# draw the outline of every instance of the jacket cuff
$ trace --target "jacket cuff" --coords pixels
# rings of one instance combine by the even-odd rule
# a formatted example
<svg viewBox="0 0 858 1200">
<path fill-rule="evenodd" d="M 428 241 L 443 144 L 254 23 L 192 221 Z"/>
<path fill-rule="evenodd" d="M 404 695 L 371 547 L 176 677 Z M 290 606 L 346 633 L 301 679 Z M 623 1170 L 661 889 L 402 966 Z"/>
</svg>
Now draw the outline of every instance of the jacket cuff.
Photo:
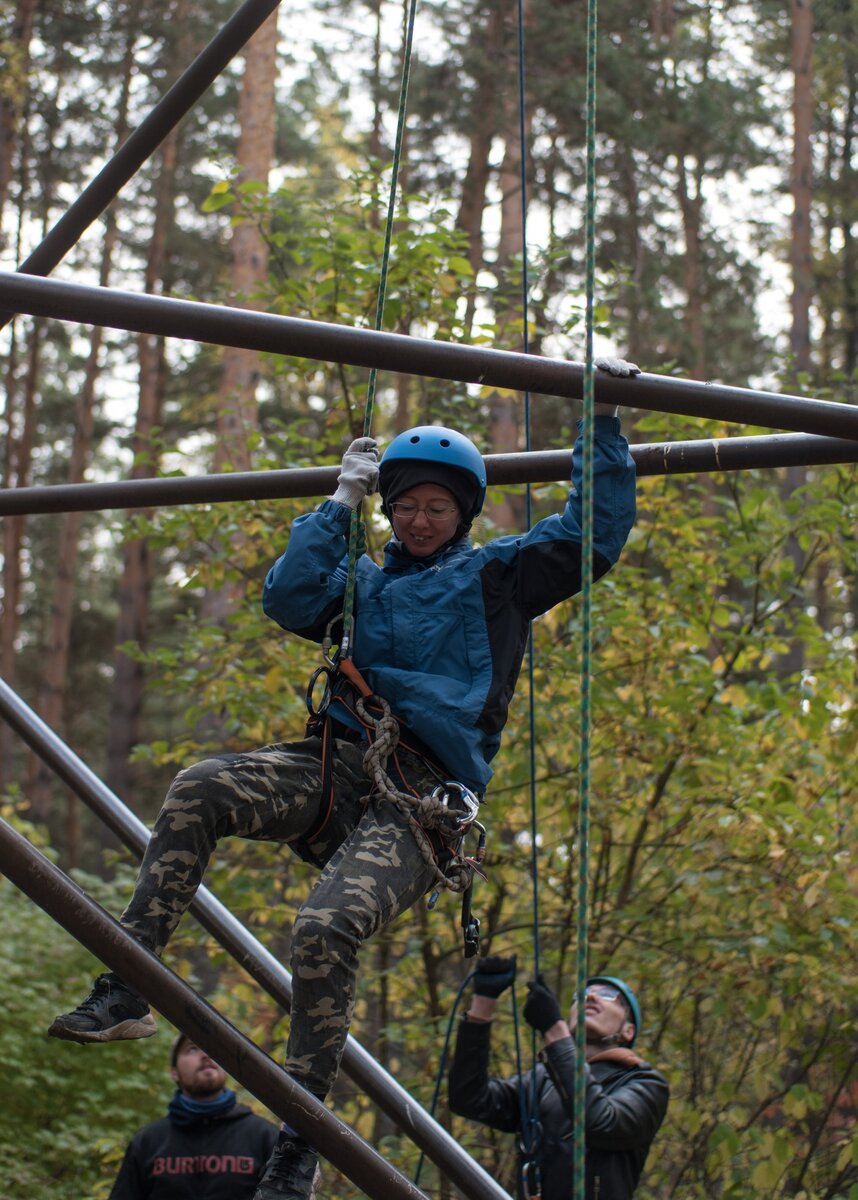
<svg viewBox="0 0 858 1200">
<path fill-rule="evenodd" d="M 593 422 L 594 436 L 606 440 L 615 440 L 621 435 L 621 424 L 619 416 L 605 415 L 594 415 Z M 576 425 L 579 435 L 583 430 L 583 419 L 578 419 Z"/>
<path fill-rule="evenodd" d="M 348 532 L 353 509 L 333 498 L 329 498 L 322 502 L 315 511 L 327 517 L 335 527 L 341 527 L 343 531 Z"/>
</svg>

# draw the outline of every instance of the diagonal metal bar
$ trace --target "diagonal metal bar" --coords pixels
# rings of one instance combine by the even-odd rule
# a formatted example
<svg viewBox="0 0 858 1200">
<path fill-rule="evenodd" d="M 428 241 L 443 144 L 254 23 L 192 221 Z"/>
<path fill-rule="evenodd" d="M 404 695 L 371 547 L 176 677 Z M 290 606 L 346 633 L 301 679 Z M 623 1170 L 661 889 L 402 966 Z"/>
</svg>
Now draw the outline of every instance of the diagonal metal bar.
<svg viewBox="0 0 858 1200">
<path fill-rule="evenodd" d="M 32 275 L 47 275 L 65 256 L 95 219 L 101 214 L 179 122 L 189 111 L 279 4 L 280 0 L 246 0 L 184 72 L 52 228 L 41 242 L 19 267 L 20 272 Z M 14 308 L 0 315 L 0 329 L 14 316 Z"/>
<path fill-rule="evenodd" d="M 354 1038 L 349 1036 L 343 1058 L 343 1070 L 445 1174 L 469 1200 L 510 1200 L 508 1194 L 411 1096 Z M 148 827 L 137 817 L 5 681 L 0 678 L 0 716 L 44 762 L 134 854 L 141 857 L 150 837 Z M 251 977 L 287 1012 L 291 1007 L 291 978 L 288 971 L 203 884 L 198 890 L 190 910 L 197 920 Z"/>
<path fill-rule="evenodd" d="M 99 483 L 53 485 L 0 489 L 0 516 L 93 511 L 236 501 L 329 496 L 334 490 L 340 468 L 331 466 L 182 477 L 173 476 Z M 858 441 L 801 434 L 779 434 L 763 436 L 631 445 L 638 476 L 698 473 L 803 465 L 826 465 L 858 462 Z M 486 455 L 488 484 L 501 485 L 563 481 L 569 479 L 570 465 L 569 450 Z"/>
<path fill-rule="evenodd" d="M 195 1041 L 271 1111 L 291 1125 L 327 1159 L 375 1200 L 426 1200 L 425 1194 L 343 1123 L 312 1094 L 304 1090 L 251 1041 L 207 1003 L 62 872 L 4 820 L 0 819 L 0 871 L 109 968 L 117 972 L 173 1023 Z"/>
<path fill-rule="evenodd" d="M 582 396 L 584 369 L 582 364 L 512 352 L 337 325 L 235 308 L 30 277 L 17 273 L 0 273 L 0 307 L 40 316 L 273 353 L 572 398 Z M 616 378 L 597 371 L 596 398 L 608 403 L 726 421 L 858 440 L 858 406 L 645 373 L 632 378 Z"/>
</svg>

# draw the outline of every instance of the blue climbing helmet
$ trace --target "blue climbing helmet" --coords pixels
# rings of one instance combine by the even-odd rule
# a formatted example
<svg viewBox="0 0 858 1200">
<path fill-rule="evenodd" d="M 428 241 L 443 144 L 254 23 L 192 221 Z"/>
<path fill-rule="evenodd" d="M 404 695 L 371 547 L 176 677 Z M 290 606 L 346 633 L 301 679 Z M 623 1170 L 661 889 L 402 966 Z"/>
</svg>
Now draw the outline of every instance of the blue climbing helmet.
<svg viewBox="0 0 858 1200">
<path fill-rule="evenodd" d="M 587 987 L 596 984 L 604 984 L 614 987 L 619 991 L 626 1002 L 631 1012 L 631 1020 L 635 1028 L 635 1033 L 628 1045 L 633 1046 L 641 1027 L 641 1010 L 637 997 L 629 985 L 622 979 L 605 975 L 598 975 L 587 978 Z"/>
<path fill-rule="evenodd" d="M 379 486 L 383 512 L 390 517 L 389 505 L 402 493 L 423 483 L 434 483 L 444 487 L 453 494 L 461 510 L 463 524 L 469 526 L 482 509 L 486 490 L 486 470 L 482 455 L 470 439 L 458 432 L 441 426 L 429 425 L 412 428 L 396 436 L 384 452 L 380 465 Z"/>
</svg>

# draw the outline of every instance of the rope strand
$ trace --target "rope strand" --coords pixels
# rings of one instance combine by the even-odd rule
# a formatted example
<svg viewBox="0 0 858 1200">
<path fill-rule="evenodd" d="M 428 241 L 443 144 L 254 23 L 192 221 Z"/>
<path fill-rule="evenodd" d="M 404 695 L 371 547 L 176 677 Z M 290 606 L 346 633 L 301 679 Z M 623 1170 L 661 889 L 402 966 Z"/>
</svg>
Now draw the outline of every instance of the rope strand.
<svg viewBox="0 0 858 1200">
<path fill-rule="evenodd" d="M 593 346 L 595 276 L 595 217 L 596 199 L 595 174 L 596 58 L 597 0 L 588 0 L 586 98 L 586 138 L 587 144 L 585 280 L 586 292 L 586 347 L 583 413 L 582 550 L 582 602 L 579 803 L 578 826 L 578 881 L 576 988 L 579 1018 L 576 1029 L 575 1121 L 574 1138 L 574 1200 L 585 1200 L 586 1184 L 585 1156 L 586 1078 L 584 1003 L 586 986 L 589 930 L 588 918 L 590 787 L 591 696 L 593 513 L 592 501 L 594 396 Z"/>
<path fill-rule="evenodd" d="M 416 0 L 410 0 L 403 45 L 403 63 L 389 197 L 374 327 L 376 333 L 383 329 L 384 313 L 398 182 L 404 133 L 416 11 Z M 353 650 L 352 642 L 354 603 L 357 561 L 362 551 L 362 531 L 361 506 L 352 512 L 349 529 L 347 577 L 344 591 L 342 657 L 350 658 Z M 377 368 L 370 369 L 362 435 L 370 437 L 377 382 Z"/>
<path fill-rule="evenodd" d="M 532 919 L 534 976 L 540 973 L 540 920 L 538 856 L 538 808 L 536 778 L 535 655 L 532 621 L 527 643 L 529 751 L 529 763 Z M 521 267 L 522 346 L 523 353 L 529 353 L 529 266 L 527 242 L 527 210 L 528 206 L 527 167 L 525 47 L 523 0 L 518 0 L 517 10 L 519 119 L 521 226 L 522 230 Z M 538 1154 L 541 1137 L 536 1079 L 537 1049 L 536 1029 L 531 1030 L 531 1067 L 527 1082 L 522 1072 L 518 1029 L 517 1010 L 514 999 L 514 1016 L 516 1024 L 516 1052 L 518 1065 L 521 1149 L 526 1161 L 525 1169 L 536 1173 L 535 1183 L 538 1188 Z M 524 426 L 526 451 L 531 451 L 531 396 L 529 390 L 524 392 Z M 529 531 L 533 524 L 533 504 L 532 489 L 529 482 L 526 487 L 526 526 Z M 525 1178 L 523 1182 L 527 1195 L 530 1186 Z"/>
</svg>

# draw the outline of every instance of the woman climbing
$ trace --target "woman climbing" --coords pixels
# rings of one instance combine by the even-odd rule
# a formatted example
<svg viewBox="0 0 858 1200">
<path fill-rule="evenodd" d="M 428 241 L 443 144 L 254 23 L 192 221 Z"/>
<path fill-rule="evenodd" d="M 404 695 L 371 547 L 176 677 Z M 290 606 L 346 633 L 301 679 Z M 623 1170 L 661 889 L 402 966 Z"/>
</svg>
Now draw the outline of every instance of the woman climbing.
<svg viewBox="0 0 858 1200">
<path fill-rule="evenodd" d="M 348 573 L 347 542 L 352 513 L 377 486 L 393 532 L 382 568 L 363 553 L 354 570 L 354 624 L 348 663 L 330 670 L 330 687 L 303 740 L 214 757 L 183 770 L 173 782 L 156 822 L 122 925 L 159 956 L 194 894 L 218 839 L 229 835 L 286 842 L 299 857 L 325 868 L 292 926 L 293 1002 L 285 1068 L 296 1081 L 323 1100 L 336 1077 L 354 1005 L 357 962 L 361 944 L 440 882 L 455 856 L 455 835 L 437 819 L 438 797 L 465 797 L 474 805 L 488 784 L 524 653 L 530 620 L 579 591 L 581 584 L 581 445 L 578 439 L 572 457 L 573 486 L 563 512 L 541 520 L 527 534 L 499 537 L 478 548 L 469 539 L 470 526 L 483 507 L 486 485 L 485 465 L 474 443 L 456 431 L 426 425 L 395 437 L 378 465 L 376 442 L 361 437 L 346 450 L 335 496 L 294 522 L 286 551 L 269 572 L 263 595 L 264 610 L 286 630 L 316 641 L 337 640 Z M 613 407 L 595 404 L 593 467 L 593 574 L 599 578 L 616 562 L 635 518 L 635 469 Z M 114 973 L 105 973 L 79 1008 L 54 1020 L 51 1035 L 85 1043 L 149 1036 L 156 1028 L 146 1002 Z M 316 1170 L 317 1152 L 286 1127 L 258 1187 L 254 1200 L 307 1200 Z M 615 374 L 636 374 L 632 365 L 613 359 L 599 365 Z"/>
</svg>

